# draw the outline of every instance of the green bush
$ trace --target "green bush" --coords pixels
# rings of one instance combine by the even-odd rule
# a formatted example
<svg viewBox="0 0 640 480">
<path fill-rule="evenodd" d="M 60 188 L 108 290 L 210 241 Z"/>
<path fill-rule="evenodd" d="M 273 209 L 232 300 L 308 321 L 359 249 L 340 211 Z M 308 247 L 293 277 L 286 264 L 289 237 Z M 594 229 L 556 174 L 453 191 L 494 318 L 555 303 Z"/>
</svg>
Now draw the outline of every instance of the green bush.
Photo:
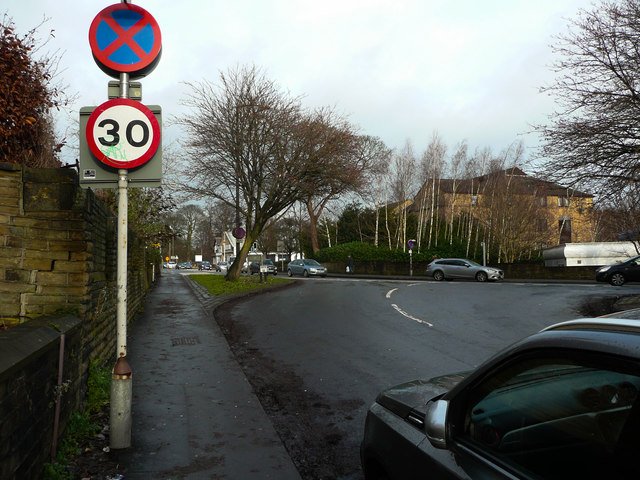
<svg viewBox="0 0 640 480">
<path fill-rule="evenodd" d="M 408 251 L 404 252 L 400 249 L 389 249 L 388 246 L 375 246 L 371 244 L 360 242 L 351 242 L 322 249 L 315 254 L 314 258 L 320 262 L 346 262 L 349 254 L 357 261 L 379 261 L 410 262 L 410 255 Z M 444 245 L 429 249 L 425 249 L 420 253 L 414 250 L 413 261 L 427 261 L 433 258 L 434 255 L 441 258 L 448 257 L 466 257 L 465 247 L 454 242 L 453 245 Z"/>
</svg>

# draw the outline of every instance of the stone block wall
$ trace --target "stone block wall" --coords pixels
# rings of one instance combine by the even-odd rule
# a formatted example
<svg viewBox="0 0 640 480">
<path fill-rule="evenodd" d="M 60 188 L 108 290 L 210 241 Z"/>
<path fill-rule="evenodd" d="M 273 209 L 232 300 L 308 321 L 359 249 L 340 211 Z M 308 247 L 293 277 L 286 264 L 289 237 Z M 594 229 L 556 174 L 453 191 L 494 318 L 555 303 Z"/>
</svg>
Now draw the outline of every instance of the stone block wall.
<svg viewBox="0 0 640 480">
<path fill-rule="evenodd" d="M 64 370 L 65 393 L 62 397 L 61 435 L 72 412 L 81 408 L 86 389 L 89 364 L 95 358 L 110 366 L 116 359 L 116 222 L 112 213 L 93 192 L 79 188 L 76 171 L 68 169 L 34 169 L 0 162 L 0 478 L 40 479 L 43 463 L 49 460 L 53 430 L 60 336 L 65 333 Z M 128 243 L 128 319 L 133 319 L 152 283 L 153 269 L 159 272 L 159 258 L 152 264 L 145 244 L 130 233 Z"/>
<path fill-rule="evenodd" d="M 41 479 L 43 464 L 51 461 L 54 426 L 54 421 L 61 337 L 64 333 L 63 380 L 61 400 L 59 433 L 64 430 L 73 412 L 78 406 L 83 392 L 82 383 L 86 383 L 86 376 L 82 374 L 82 332 L 80 319 L 70 315 L 59 317 L 43 317 L 17 326 L 4 332 L 0 337 L 0 419 L 0 478 L 13 479 Z"/>
</svg>

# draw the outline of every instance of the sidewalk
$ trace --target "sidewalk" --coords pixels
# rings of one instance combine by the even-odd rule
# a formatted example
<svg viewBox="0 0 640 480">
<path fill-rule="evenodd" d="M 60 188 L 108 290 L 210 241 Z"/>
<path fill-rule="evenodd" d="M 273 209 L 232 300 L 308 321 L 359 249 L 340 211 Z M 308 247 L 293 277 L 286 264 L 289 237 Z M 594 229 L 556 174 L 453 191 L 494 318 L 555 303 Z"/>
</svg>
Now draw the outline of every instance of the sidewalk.
<svg viewBox="0 0 640 480">
<path fill-rule="evenodd" d="M 230 350 L 212 315 L 213 308 L 225 300 L 212 297 L 184 275 L 162 275 L 147 297 L 144 312 L 129 329 L 128 359 L 133 371 L 132 447 L 117 454 L 127 480 L 140 479 L 300 479 L 298 472 Z"/>
</svg>

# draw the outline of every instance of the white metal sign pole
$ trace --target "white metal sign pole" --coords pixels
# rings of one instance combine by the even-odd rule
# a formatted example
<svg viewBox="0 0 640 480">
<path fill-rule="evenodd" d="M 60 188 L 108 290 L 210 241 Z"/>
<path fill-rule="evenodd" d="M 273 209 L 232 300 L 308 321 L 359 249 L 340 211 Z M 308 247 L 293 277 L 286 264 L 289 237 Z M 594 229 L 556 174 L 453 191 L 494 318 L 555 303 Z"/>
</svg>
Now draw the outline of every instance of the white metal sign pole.
<svg viewBox="0 0 640 480">
<path fill-rule="evenodd" d="M 126 358 L 127 352 L 127 308 L 128 236 L 128 170 L 119 168 L 118 175 L 118 216 L 117 241 L 117 360 L 112 374 L 110 412 L 110 447 L 116 449 L 127 448 L 131 446 L 132 375 L 131 368 Z M 129 98 L 129 73 L 120 73 L 120 98 Z"/>
</svg>

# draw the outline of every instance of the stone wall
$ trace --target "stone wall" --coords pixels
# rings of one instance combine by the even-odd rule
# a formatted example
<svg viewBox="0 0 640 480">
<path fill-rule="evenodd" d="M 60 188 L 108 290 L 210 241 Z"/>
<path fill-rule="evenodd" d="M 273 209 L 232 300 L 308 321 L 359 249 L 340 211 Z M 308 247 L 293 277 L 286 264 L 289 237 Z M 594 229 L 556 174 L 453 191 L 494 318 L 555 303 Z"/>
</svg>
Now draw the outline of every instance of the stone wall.
<svg viewBox="0 0 640 480">
<path fill-rule="evenodd" d="M 104 364 L 115 362 L 116 346 L 116 221 L 111 212 L 92 191 L 80 189 L 75 171 L 68 169 L 33 169 L 0 162 L 0 329 L 0 409 L 0 478 L 40 478 L 42 464 L 50 459 L 54 418 L 54 403 L 58 373 L 60 338 L 65 333 L 64 366 L 64 390 L 60 423 L 62 434 L 72 411 L 80 409 L 86 390 L 89 362 L 97 358 Z M 154 267 L 159 274 L 159 256 L 152 263 L 147 246 L 130 234 L 128 244 L 128 316 L 130 321 L 140 308 L 152 281 Z"/>
</svg>

